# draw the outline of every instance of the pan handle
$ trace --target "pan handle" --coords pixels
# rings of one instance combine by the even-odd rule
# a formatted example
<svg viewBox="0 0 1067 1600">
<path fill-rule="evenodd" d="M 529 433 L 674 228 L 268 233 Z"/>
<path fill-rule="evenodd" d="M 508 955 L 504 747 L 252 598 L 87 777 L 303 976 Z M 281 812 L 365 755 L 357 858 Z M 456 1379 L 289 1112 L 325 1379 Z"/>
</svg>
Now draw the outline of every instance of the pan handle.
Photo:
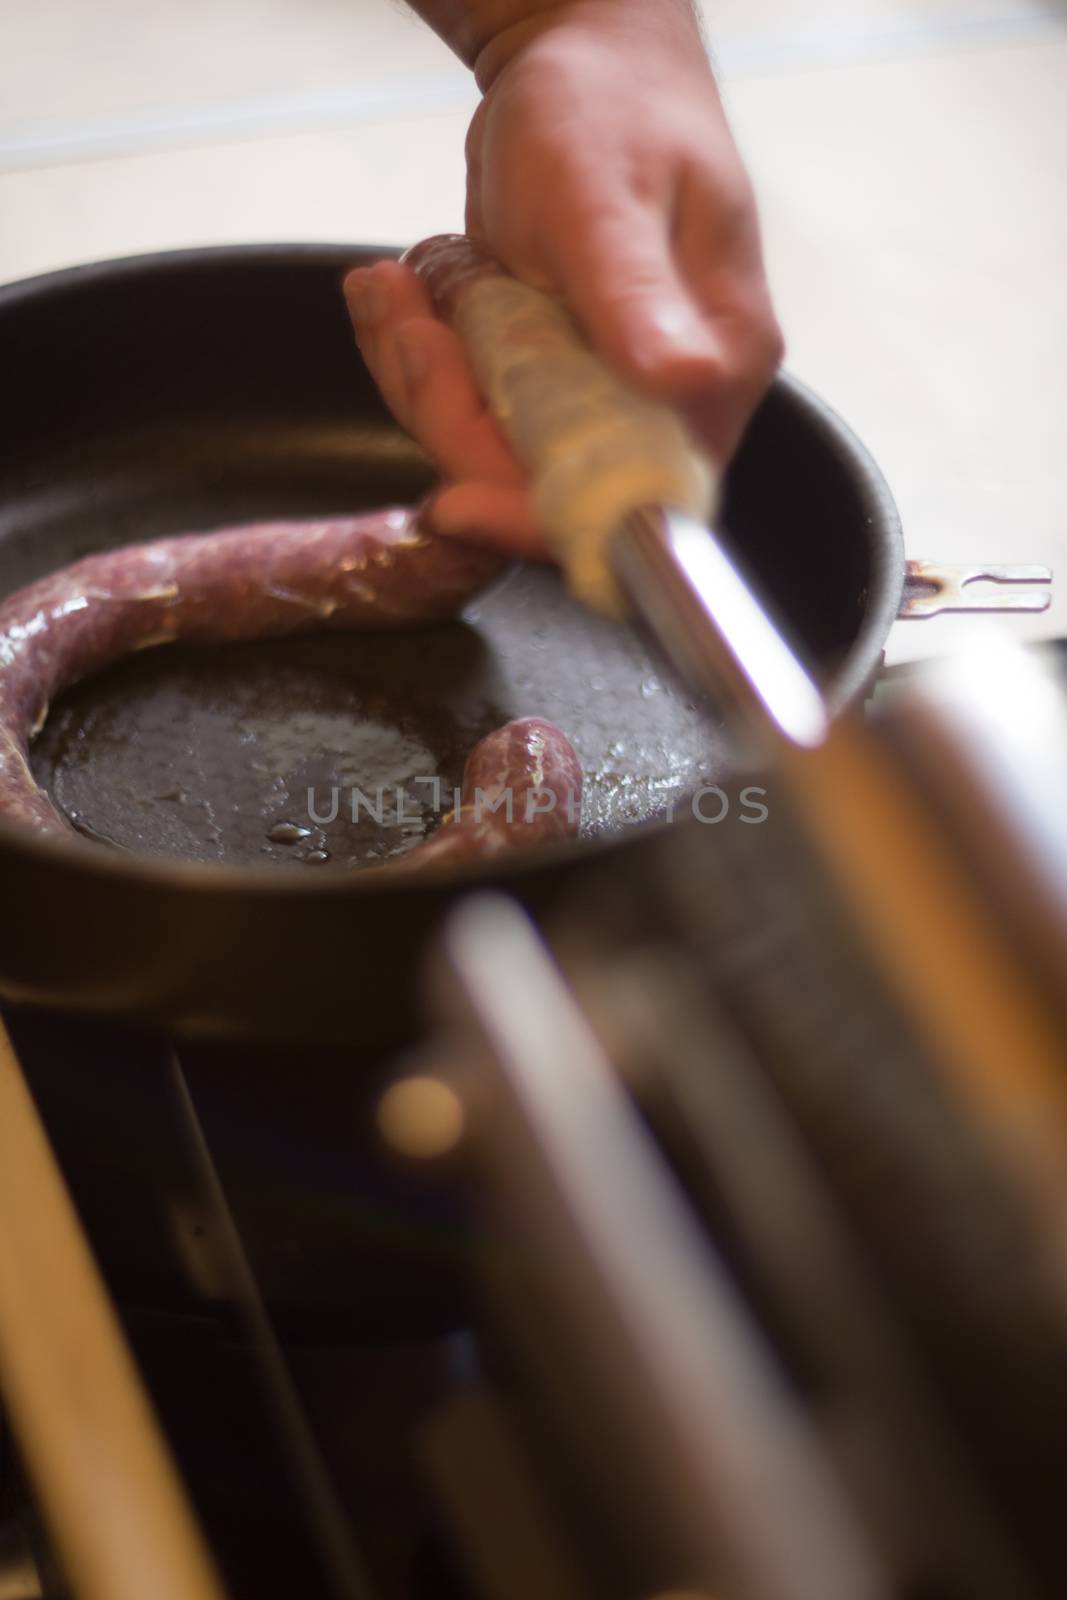
<svg viewBox="0 0 1067 1600">
<path fill-rule="evenodd" d="M 699 450 L 675 409 L 628 386 L 589 345 L 562 300 L 511 277 L 477 242 L 458 236 L 444 236 L 418 244 L 404 257 L 424 281 L 440 313 L 448 319 L 462 341 L 481 392 L 531 480 L 538 521 L 576 596 L 596 609 L 618 617 L 629 610 L 608 558 L 611 544 L 625 516 L 647 505 L 666 505 L 703 522 L 715 514 L 720 476 L 714 464 Z"/>
<path fill-rule="evenodd" d="M 1052 569 L 1044 566 L 1029 564 L 954 564 L 915 559 L 907 561 L 904 590 L 898 617 L 904 620 L 923 619 L 945 612 L 1044 612 L 1051 604 Z M 985 580 L 998 586 L 995 592 L 981 591 L 971 595 L 969 585 Z"/>
<path fill-rule="evenodd" d="M 830 720 L 822 695 L 716 537 L 704 525 L 678 514 L 647 508 L 629 515 L 619 530 L 610 553 L 619 582 L 684 680 L 712 694 L 740 732 L 759 743 L 811 749 L 824 743 Z"/>
</svg>

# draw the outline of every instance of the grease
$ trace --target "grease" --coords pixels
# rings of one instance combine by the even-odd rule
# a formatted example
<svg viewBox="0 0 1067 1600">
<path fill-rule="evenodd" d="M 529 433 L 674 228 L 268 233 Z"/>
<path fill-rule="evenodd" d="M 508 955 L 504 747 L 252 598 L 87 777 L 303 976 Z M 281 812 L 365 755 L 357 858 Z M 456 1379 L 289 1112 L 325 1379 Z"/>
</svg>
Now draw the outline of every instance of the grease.
<svg viewBox="0 0 1067 1600">
<path fill-rule="evenodd" d="M 273 826 L 266 835 L 271 842 L 289 845 L 298 843 L 311 836 L 313 829 L 288 821 L 281 821 Z"/>
</svg>

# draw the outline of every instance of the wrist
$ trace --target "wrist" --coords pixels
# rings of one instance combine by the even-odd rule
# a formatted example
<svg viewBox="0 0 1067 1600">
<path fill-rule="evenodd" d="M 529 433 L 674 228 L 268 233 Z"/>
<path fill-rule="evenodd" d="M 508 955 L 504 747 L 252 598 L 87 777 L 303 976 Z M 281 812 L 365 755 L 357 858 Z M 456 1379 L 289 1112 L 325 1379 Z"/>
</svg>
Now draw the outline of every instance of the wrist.
<svg viewBox="0 0 1067 1600">
<path fill-rule="evenodd" d="M 708 60 L 699 25 L 691 0 L 559 0 L 555 3 L 546 3 L 507 8 L 511 13 L 520 8 L 523 15 L 499 19 L 499 26 L 484 35 L 471 61 L 479 88 L 485 94 L 502 71 L 537 41 L 556 35 L 582 36 L 593 43 L 599 40 L 626 41 L 642 50 L 675 53 L 708 68 Z"/>
</svg>

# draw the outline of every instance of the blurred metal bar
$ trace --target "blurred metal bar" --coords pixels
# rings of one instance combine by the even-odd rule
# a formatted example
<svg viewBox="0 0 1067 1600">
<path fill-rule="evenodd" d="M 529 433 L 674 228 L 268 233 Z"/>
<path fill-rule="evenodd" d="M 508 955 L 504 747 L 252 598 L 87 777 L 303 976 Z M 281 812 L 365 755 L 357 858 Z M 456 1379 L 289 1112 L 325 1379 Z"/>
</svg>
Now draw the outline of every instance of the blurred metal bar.
<svg viewBox="0 0 1067 1600">
<path fill-rule="evenodd" d="M 208 1269 L 214 1290 L 233 1311 L 244 1331 L 262 1388 L 264 1402 L 274 1422 L 314 1544 L 323 1566 L 323 1578 L 337 1600 L 375 1600 L 371 1582 L 363 1567 L 349 1525 L 299 1397 L 232 1214 L 178 1056 L 172 1050 L 170 1064 L 176 1112 L 187 1138 L 197 1186 L 193 1199 L 208 1246 Z"/>
<path fill-rule="evenodd" d="M 828 715 L 820 693 L 709 528 L 691 518 L 655 508 L 632 514 L 623 524 L 612 545 L 613 567 L 619 582 L 685 680 L 738 713 L 740 731 L 758 736 L 770 730 L 790 743 L 806 747 L 819 745 L 827 735 Z"/>
<path fill-rule="evenodd" d="M 898 690 L 891 717 L 893 740 L 968 852 L 974 872 L 996 890 L 1003 918 L 1028 925 L 1032 958 L 1049 966 L 1051 983 L 1061 986 L 1067 966 L 1067 697 L 1049 656 L 1020 646 L 992 625 L 981 650 L 968 650 L 927 664 Z"/>
<path fill-rule="evenodd" d="M 857 1246 L 848 1211 L 766 1075 L 764 1065 L 680 953 L 643 952 L 640 956 L 613 956 L 592 1015 L 607 1033 L 613 1060 L 666 1152 L 668 1160 L 714 1239 L 725 1222 L 733 1260 L 741 1256 L 744 1274 L 781 1340 L 814 1383 L 812 1413 L 906 1593 L 932 1582 L 974 1600 L 1034 1600 L 1035 1591 L 999 1514 L 951 1424 L 942 1398 L 876 1272 Z"/>
<path fill-rule="evenodd" d="M 178 1478 L 59 1171 L 6 1031 L 0 1027 L 0 1385 L 5 1405 L 61 1561 L 78 1600 L 221 1600 L 225 1595 Z"/>
<path fill-rule="evenodd" d="M 1033 965 L 1004 933 L 1003 925 L 960 853 L 949 847 L 927 800 L 911 785 L 884 741 L 851 719 L 843 719 L 818 753 L 788 751 L 782 767 L 806 832 L 827 875 L 900 1006 L 920 1030 L 944 1076 L 1025 1193 L 1031 1196 L 1045 1229 L 1036 1241 L 1067 1308 L 1067 1047 Z M 1005 715 L 1022 718 L 1026 709 L 1016 703 Z"/>
<path fill-rule="evenodd" d="M 505 1255 L 516 1272 L 541 1264 L 546 1315 L 536 1320 L 526 1305 L 520 1332 L 558 1394 L 565 1365 L 575 1361 L 583 1376 L 574 1423 L 596 1446 L 599 1469 L 626 1487 L 614 1501 L 616 1518 L 625 1518 L 624 1501 L 658 1528 L 660 1557 L 674 1553 L 668 1580 L 761 1596 L 761 1600 L 875 1600 L 889 1589 L 805 1417 L 778 1372 L 758 1327 L 745 1310 L 628 1099 L 575 1000 L 523 912 L 506 900 L 481 895 L 465 902 L 445 926 L 445 947 L 452 974 L 488 1051 L 469 1081 L 470 1141 L 487 1190 L 519 1224 Z"/>
</svg>

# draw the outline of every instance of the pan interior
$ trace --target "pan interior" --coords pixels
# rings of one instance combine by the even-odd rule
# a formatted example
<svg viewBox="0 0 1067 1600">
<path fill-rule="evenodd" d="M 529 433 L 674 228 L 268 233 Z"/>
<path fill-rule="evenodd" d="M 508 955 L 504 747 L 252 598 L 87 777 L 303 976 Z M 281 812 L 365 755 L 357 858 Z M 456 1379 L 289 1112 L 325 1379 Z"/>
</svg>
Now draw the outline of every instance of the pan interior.
<svg viewBox="0 0 1067 1600">
<path fill-rule="evenodd" d="M 712 778 L 717 762 L 710 714 L 683 696 L 630 632 L 587 616 L 565 598 L 554 572 L 520 566 L 469 607 L 461 621 L 403 633 L 354 633 L 208 648 L 147 651 L 72 689 L 54 708 L 32 754 L 35 774 L 78 827 L 103 841 L 150 854 L 318 871 L 372 864 L 401 853 L 428 833 L 452 804 L 467 752 L 481 736 L 517 715 L 544 715 L 567 731 L 582 760 L 586 790 L 582 830 L 595 835 L 658 815 L 672 799 Z"/>
<path fill-rule="evenodd" d="M 730 750 L 718 717 L 690 700 L 632 631 L 592 617 L 569 600 L 553 571 L 518 566 L 453 623 L 403 634 L 354 634 L 219 647 L 147 651 L 72 689 L 56 703 L 33 752 L 34 773 L 85 832 L 137 852 L 320 872 L 386 859 L 421 838 L 449 804 L 467 752 L 481 735 L 516 715 L 548 716 L 573 739 L 587 778 L 585 829 L 594 835 L 645 820 L 722 772 Z M 352 344 L 337 286 L 344 267 L 375 251 L 329 249 L 195 252 L 65 274 L 0 305 L 10 391 L 21 398 L 0 458 L 0 589 L 4 592 L 88 552 L 133 540 L 263 518 L 320 514 L 416 500 L 430 481 L 425 461 L 391 424 Z M 815 670 L 828 676 L 848 652 L 861 619 L 867 566 L 846 466 L 809 447 L 796 401 L 776 394 L 765 404 L 731 477 L 725 518 L 753 572 Z M 813 551 L 804 532 L 817 524 L 820 533 Z"/>
</svg>

